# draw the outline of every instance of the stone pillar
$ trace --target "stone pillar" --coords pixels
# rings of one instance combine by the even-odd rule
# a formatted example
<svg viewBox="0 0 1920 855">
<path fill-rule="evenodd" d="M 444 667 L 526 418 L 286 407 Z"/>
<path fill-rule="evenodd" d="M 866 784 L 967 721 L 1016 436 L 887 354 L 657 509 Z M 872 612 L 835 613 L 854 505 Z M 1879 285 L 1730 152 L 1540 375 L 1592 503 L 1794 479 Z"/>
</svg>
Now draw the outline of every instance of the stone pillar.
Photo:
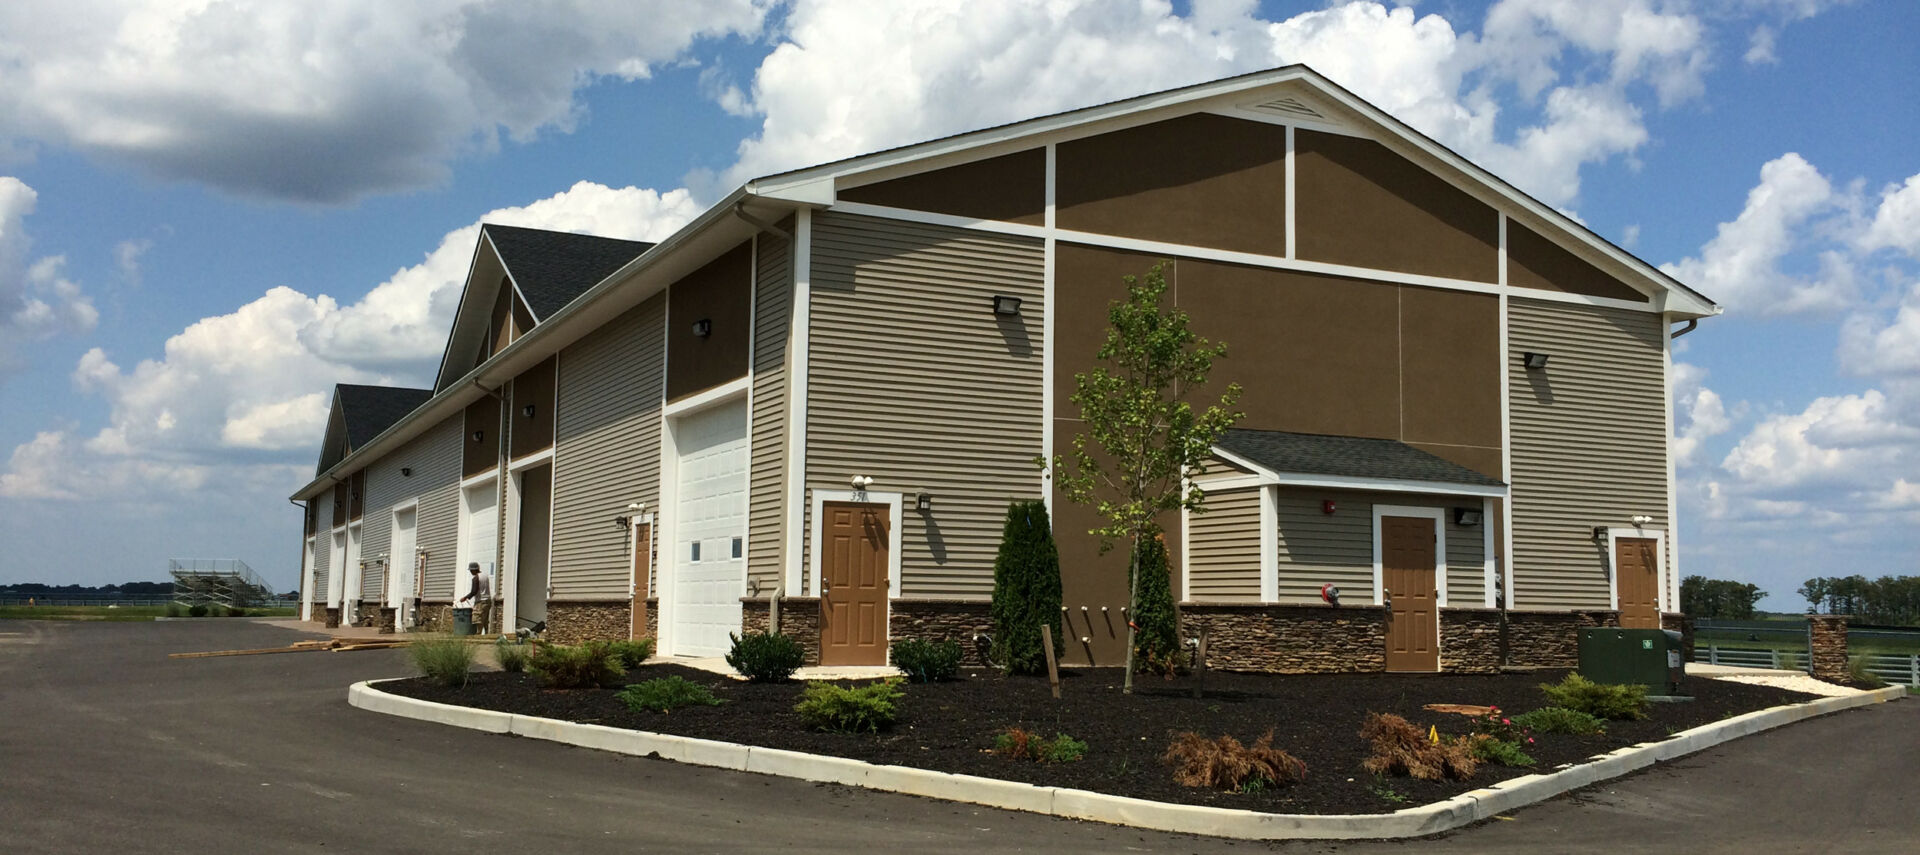
<svg viewBox="0 0 1920 855">
<path fill-rule="evenodd" d="M 325 611 L 325 619 L 324 626 L 327 628 L 338 628 L 341 624 L 341 608 L 336 606 L 328 606 Z"/>
<path fill-rule="evenodd" d="M 1808 615 L 1811 655 L 1810 673 L 1817 679 L 1844 681 L 1850 677 L 1847 627 L 1849 615 L 1822 615 Z"/>
<path fill-rule="evenodd" d="M 380 634 L 392 634 L 396 632 L 397 608 L 383 607 L 379 609 L 379 619 L 378 628 Z"/>
</svg>

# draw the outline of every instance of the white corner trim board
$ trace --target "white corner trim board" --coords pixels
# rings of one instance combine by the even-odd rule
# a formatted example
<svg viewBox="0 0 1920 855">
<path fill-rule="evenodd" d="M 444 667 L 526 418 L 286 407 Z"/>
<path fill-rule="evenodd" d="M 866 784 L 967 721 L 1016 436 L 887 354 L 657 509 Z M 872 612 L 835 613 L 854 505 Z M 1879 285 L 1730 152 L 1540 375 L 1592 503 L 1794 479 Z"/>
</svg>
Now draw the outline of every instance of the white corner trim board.
<svg viewBox="0 0 1920 855">
<path fill-rule="evenodd" d="M 1903 698 L 1907 689 L 1902 686 L 1762 710 L 1681 732 L 1665 740 L 1627 747 L 1551 773 L 1519 777 L 1431 804 L 1378 815 L 1316 815 L 1282 814 L 1166 803 L 1065 788 L 1052 788 L 987 778 L 867 763 L 857 760 L 460 707 L 402 697 L 375 687 L 382 680 L 356 683 L 349 688 L 349 705 L 374 712 L 500 734 L 509 734 L 634 756 L 653 756 L 678 762 L 916 795 L 1001 808 L 1164 831 L 1243 839 L 1371 839 L 1421 837 L 1461 827 L 1585 786 L 1768 729 L 1838 711 Z"/>
</svg>

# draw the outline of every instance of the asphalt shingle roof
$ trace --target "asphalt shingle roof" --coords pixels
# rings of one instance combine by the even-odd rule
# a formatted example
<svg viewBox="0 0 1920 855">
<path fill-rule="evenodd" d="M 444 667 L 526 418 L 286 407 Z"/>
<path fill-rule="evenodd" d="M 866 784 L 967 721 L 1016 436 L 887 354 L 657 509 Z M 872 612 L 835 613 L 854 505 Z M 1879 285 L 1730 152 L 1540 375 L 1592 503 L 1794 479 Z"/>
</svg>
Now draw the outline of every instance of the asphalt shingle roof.
<svg viewBox="0 0 1920 855">
<path fill-rule="evenodd" d="M 396 387 L 346 384 L 339 384 L 337 388 L 349 449 L 358 449 L 431 398 L 433 390 Z"/>
<path fill-rule="evenodd" d="M 538 322 L 544 320 L 628 262 L 650 249 L 655 244 L 561 232 L 487 224 L 482 229 L 489 237 Z"/>
<path fill-rule="evenodd" d="M 1429 482 L 1500 487 L 1504 483 L 1396 440 L 1295 433 L 1237 428 L 1228 430 L 1216 443 L 1216 447 L 1278 473 L 1286 473 Z"/>
</svg>

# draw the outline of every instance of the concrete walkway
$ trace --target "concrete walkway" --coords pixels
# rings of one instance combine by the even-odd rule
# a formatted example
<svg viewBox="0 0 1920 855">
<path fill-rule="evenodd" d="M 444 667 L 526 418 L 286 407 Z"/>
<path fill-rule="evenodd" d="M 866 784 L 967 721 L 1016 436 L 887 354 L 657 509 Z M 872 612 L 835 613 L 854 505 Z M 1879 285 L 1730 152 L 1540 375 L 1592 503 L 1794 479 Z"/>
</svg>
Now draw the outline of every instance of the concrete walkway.
<svg viewBox="0 0 1920 855">
<path fill-rule="evenodd" d="M 794 680 L 838 680 L 877 679 L 887 677 L 902 676 L 902 672 L 893 666 L 808 666 L 795 671 Z M 747 679 L 731 668 L 722 657 L 669 657 L 650 658 L 643 666 L 649 665 L 672 664 L 695 668 L 741 680 Z"/>
</svg>

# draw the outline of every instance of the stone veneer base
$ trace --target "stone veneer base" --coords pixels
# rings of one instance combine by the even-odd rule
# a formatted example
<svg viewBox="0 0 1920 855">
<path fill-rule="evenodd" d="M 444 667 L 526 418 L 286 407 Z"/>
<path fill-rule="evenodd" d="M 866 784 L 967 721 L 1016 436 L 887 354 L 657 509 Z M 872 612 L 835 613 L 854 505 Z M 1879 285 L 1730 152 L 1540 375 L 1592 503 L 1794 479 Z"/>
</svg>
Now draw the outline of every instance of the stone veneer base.
<svg viewBox="0 0 1920 855">
<path fill-rule="evenodd" d="M 545 638 L 557 644 L 577 644 L 588 641 L 603 640 L 624 640 L 631 637 L 632 611 L 631 600 L 611 601 L 549 601 L 546 606 L 547 613 Z M 657 638 L 657 600 L 649 599 L 646 637 Z"/>
<path fill-rule="evenodd" d="M 912 637 L 931 641 L 951 640 L 962 644 L 963 665 L 985 666 L 974 638 L 990 631 L 989 602 L 979 600 L 909 599 L 890 600 L 888 620 L 888 643 Z M 804 650 L 806 665 L 817 665 L 820 661 L 820 600 L 816 597 L 787 597 L 780 600 L 780 632 L 794 638 Z M 770 626 L 770 602 L 764 599 L 743 599 L 743 630 L 750 632 L 765 632 Z"/>
</svg>

